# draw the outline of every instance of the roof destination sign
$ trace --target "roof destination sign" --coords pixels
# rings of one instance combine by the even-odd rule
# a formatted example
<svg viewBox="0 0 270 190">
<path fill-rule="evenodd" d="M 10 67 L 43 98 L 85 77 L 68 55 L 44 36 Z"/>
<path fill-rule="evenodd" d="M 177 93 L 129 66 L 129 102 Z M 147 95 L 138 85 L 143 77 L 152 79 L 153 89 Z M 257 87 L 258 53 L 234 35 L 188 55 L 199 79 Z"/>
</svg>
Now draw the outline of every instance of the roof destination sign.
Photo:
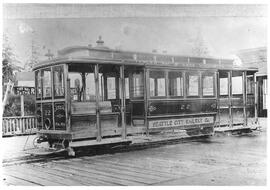
<svg viewBox="0 0 270 190">
<path fill-rule="evenodd" d="M 195 125 L 206 124 L 210 124 L 214 123 L 214 118 L 213 116 L 211 117 L 203 117 L 189 118 L 173 119 L 161 120 L 157 120 L 149 121 L 149 128 L 169 127 L 186 126 Z"/>
</svg>

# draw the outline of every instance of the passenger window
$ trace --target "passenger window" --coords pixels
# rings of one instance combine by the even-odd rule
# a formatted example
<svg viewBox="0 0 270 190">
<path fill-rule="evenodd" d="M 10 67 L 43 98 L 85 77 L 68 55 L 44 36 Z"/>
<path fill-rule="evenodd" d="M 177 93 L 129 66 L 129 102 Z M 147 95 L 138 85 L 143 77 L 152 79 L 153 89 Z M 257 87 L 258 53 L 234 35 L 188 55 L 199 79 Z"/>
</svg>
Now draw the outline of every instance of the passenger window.
<svg viewBox="0 0 270 190">
<path fill-rule="evenodd" d="M 71 100 L 76 101 L 82 101 L 82 93 L 83 89 L 82 86 L 82 78 L 81 74 L 77 73 L 69 73 L 70 85 L 70 90 Z"/>
<path fill-rule="evenodd" d="M 108 99 L 116 99 L 116 78 L 114 77 L 108 77 L 107 80 L 107 89 Z"/>
<path fill-rule="evenodd" d="M 41 98 L 42 94 L 42 89 L 41 82 L 42 84 L 41 75 L 41 71 L 39 70 L 38 69 L 35 73 L 36 87 L 36 98 L 39 99 Z"/>
<path fill-rule="evenodd" d="M 232 94 L 237 95 L 237 94 L 241 94 L 243 93 L 242 88 L 242 76 L 234 76 L 236 77 L 232 77 Z"/>
<path fill-rule="evenodd" d="M 95 92 L 95 86 L 94 73 L 86 73 L 86 101 L 95 101 L 96 97 Z M 100 83 L 101 85 L 101 82 Z M 100 89 L 101 91 L 101 88 Z"/>
<path fill-rule="evenodd" d="M 188 73 L 187 76 L 187 86 L 188 84 L 187 91 L 187 96 L 199 96 L 199 74 L 197 73 Z"/>
<path fill-rule="evenodd" d="M 220 80 L 220 95 L 228 95 L 228 78 L 220 78 L 219 82 Z"/>
<path fill-rule="evenodd" d="M 43 98 L 48 99 L 46 98 L 51 98 L 52 96 L 51 81 L 51 68 L 47 68 L 47 69 L 42 70 L 43 78 L 42 83 L 43 81 Z"/>
<path fill-rule="evenodd" d="M 202 82 L 203 88 L 203 96 L 214 96 L 214 75 L 208 74 L 210 75 L 203 75 L 202 78 L 203 84 Z"/>
<path fill-rule="evenodd" d="M 165 72 L 163 71 L 150 71 L 150 77 L 149 75 L 150 81 L 150 96 L 152 97 L 156 97 L 165 96 L 166 94 L 165 77 Z"/>
<path fill-rule="evenodd" d="M 168 72 L 168 78 L 169 92 L 169 96 L 183 96 L 183 80 L 182 73 L 180 72 Z"/>
<path fill-rule="evenodd" d="M 127 99 L 129 99 L 129 78 L 125 78 L 125 94 Z"/>
<path fill-rule="evenodd" d="M 56 98 L 60 97 L 64 97 L 65 96 L 64 85 L 64 70 L 62 66 L 58 66 L 58 67 L 53 68 L 53 72 L 54 84 L 54 97 Z"/>
<path fill-rule="evenodd" d="M 131 88 L 130 86 L 131 92 L 131 97 L 136 98 L 143 98 L 144 96 L 144 80 L 143 71 L 134 71 L 136 72 L 132 73 L 131 82 Z"/>
</svg>

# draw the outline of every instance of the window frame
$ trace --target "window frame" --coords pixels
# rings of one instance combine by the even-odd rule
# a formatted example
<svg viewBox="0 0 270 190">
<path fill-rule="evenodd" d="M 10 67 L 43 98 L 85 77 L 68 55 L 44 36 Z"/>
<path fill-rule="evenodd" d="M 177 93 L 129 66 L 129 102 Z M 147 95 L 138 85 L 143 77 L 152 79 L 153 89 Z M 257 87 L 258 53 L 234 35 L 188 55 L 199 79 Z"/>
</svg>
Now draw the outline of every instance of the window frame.
<svg viewBox="0 0 270 190">
<path fill-rule="evenodd" d="M 128 79 L 129 77 L 129 99 L 134 100 L 144 100 L 145 92 L 146 89 L 145 84 L 145 71 L 142 69 L 136 69 L 138 68 L 135 69 L 131 71 L 130 71 L 129 75 Z M 142 92 L 141 96 L 133 96 L 135 95 L 134 84 L 134 74 L 139 74 L 137 73 L 142 73 L 140 74 L 142 77 L 142 81 L 143 89 L 142 87 L 143 92 Z"/>
<path fill-rule="evenodd" d="M 244 92 L 243 85 L 244 80 L 243 82 L 243 75 L 239 76 L 233 76 L 231 78 L 231 96 L 234 97 L 243 96 Z M 234 90 L 235 89 L 234 84 L 236 83 L 233 82 L 233 78 L 236 77 L 241 77 L 241 85 L 237 85 L 241 87 L 241 93 L 234 93 L 233 89 Z"/>
<path fill-rule="evenodd" d="M 80 72 L 72 71 L 68 71 L 67 76 L 70 82 L 70 85 L 68 90 L 70 90 L 69 95 L 70 93 L 70 98 L 71 102 L 81 102 L 83 101 L 79 101 L 79 96 L 76 94 L 76 92 L 73 94 L 72 92 L 73 90 L 76 91 L 76 88 L 71 87 L 72 85 L 72 80 L 70 76 L 72 74 L 76 74 L 80 75 L 80 80 L 79 78 L 80 84 L 80 91 L 83 87 L 82 76 Z M 78 100 L 75 100 L 73 99 L 74 95 L 75 94 L 78 96 L 77 99 Z M 74 87 L 75 85 L 75 79 L 74 81 Z M 82 98 L 82 93 L 81 95 L 81 100 Z"/>
<path fill-rule="evenodd" d="M 35 93 L 36 100 L 42 100 L 43 96 L 43 89 L 42 74 L 41 69 L 39 69 L 35 71 L 35 91 L 36 95 Z M 41 92 L 39 97 L 38 95 L 38 83 L 39 79 L 38 79 L 40 77 L 40 84 Z M 38 78 L 38 72 L 40 75 Z"/>
<path fill-rule="evenodd" d="M 117 98 L 117 81 L 118 83 L 117 78 L 116 76 L 108 76 L 110 77 L 106 77 L 106 82 L 107 88 L 106 87 L 107 100 L 109 101 L 118 99 Z M 114 86 L 114 88 L 110 89 L 108 87 L 109 79 L 112 79 L 112 81 L 111 81 Z M 112 91 L 113 89 L 113 93 L 109 93 L 111 89 Z M 109 97 L 109 95 L 113 95 L 113 97 Z"/>
<path fill-rule="evenodd" d="M 255 95 L 255 86 L 254 77 L 251 75 L 247 75 L 246 78 L 246 94 L 249 95 Z M 251 77 L 252 80 L 250 82 L 250 86 L 252 87 L 248 88 L 249 84 L 249 80 Z M 248 91 L 250 88 L 251 92 Z"/>
<path fill-rule="evenodd" d="M 42 88 L 42 100 L 53 100 L 54 95 L 53 94 L 53 89 L 52 85 L 53 87 L 52 74 L 52 67 L 44 67 L 46 68 L 42 68 L 41 71 L 41 76 L 42 86 L 41 84 Z M 50 71 L 50 78 L 49 76 L 50 80 L 50 84 L 51 96 L 49 97 L 44 97 L 44 71 L 48 70 L 47 71 L 51 70 Z"/>
<path fill-rule="evenodd" d="M 56 65 L 58 66 L 54 66 L 52 69 L 53 77 L 52 75 L 53 79 L 52 83 L 53 93 L 53 99 L 64 99 L 66 95 L 66 87 L 65 74 L 65 70 L 64 65 Z M 55 86 L 55 72 L 57 68 L 62 68 L 63 77 L 62 81 L 63 79 L 63 95 L 61 96 L 56 96 L 55 89 L 56 91 Z"/>
<path fill-rule="evenodd" d="M 197 98 L 201 97 L 201 93 L 202 95 L 201 90 L 202 92 L 201 87 L 201 72 L 199 71 L 188 71 L 186 72 L 185 73 L 185 82 L 186 88 L 185 86 L 186 92 L 186 97 L 189 98 Z M 198 76 L 198 95 L 189 95 L 189 76 L 193 76 L 196 75 Z"/>
<path fill-rule="evenodd" d="M 149 86 L 149 98 L 152 99 L 166 99 L 168 96 L 168 71 L 164 69 L 164 70 L 153 69 L 149 69 L 149 74 L 148 78 Z M 164 72 L 165 86 L 164 88 L 165 94 L 164 96 L 151 96 L 150 91 L 150 77 L 151 79 L 150 74 L 152 72 Z"/>
<path fill-rule="evenodd" d="M 201 75 L 201 93 L 202 97 L 216 97 L 217 93 L 216 95 L 216 73 L 214 72 L 209 71 L 211 72 L 202 72 Z M 203 81 L 204 83 L 204 77 L 207 76 L 212 76 L 213 78 L 213 95 L 204 95 L 204 85 Z"/>
<path fill-rule="evenodd" d="M 185 81 L 184 79 L 185 75 L 183 70 L 169 70 L 165 71 L 167 72 L 167 79 L 166 77 L 167 83 L 166 81 L 167 87 L 167 97 L 171 99 L 182 98 L 184 98 L 185 94 Z M 180 73 L 181 75 L 182 80 L 182 84 L 181 83 L 181 79 L 180 81 L 180 85 L 182 85 L 182 91 L 182 95 L 178 96 L 170 95 L 170 86 L 169 73 Z M 179 85 L 180 90 L 181 92 L 181 89 Z"/>
</svg>

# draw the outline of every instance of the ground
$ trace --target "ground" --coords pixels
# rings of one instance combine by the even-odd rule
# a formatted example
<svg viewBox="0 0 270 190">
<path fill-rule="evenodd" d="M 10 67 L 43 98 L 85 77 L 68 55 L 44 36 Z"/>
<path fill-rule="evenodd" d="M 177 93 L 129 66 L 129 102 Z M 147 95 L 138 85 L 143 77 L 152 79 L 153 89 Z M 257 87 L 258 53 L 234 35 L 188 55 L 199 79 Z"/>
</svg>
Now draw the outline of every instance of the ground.
<svg viewBox="0 0 270 190">
<path fill-rule="evenodd" d="M 7 185 L 161 185 L 229 185 L 227 186 L 236 185 L 266 185 L 266 131 L 264 127 L 263 132 L 257 132 L 252 134 L 239 136 L 214 136 L 205 140 L 190 141 L 179 143 L 154 147 L 149 147 L 139 150 L 126 151 L 93 156 L 85 155 L 77 158 L 41 161 L 39 162 L 4 165 L 3 170 L 3 182 Z M 5 144 L 16 142 L 20 144 L 22 149 L 27 136 L 22 137 L 4 138 Z M 25 153 L 18 151 L 16 154 L 15 148 L 4 156 L 8 160 L 18 155 L 22 156 Z M 27 143 L 26 148 L 31 148 L 31 144 Z M 29 141 L 35 136 L 29 136 Z"/>
</svg>

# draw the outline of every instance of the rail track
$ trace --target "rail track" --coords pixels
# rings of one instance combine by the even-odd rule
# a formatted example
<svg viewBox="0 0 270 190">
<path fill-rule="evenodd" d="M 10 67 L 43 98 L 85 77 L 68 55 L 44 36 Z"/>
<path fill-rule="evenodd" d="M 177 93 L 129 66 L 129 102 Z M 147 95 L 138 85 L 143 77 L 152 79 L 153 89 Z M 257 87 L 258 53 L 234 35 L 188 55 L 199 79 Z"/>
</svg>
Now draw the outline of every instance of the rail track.
<svg viewBox="0 0 270 190">
<path fill-rule="evenodd" d="M 133 143 L 129 145 L 120 144 L 112 145 L 109 144 L 107 145 L 87 147 L 83 147 L 75 149 L 76 151 L 76 157 L 91 156 L 101 155 L 106 154 L 112 154 L 120 152 L 125 152 L 156 147 L 172 144 L 192 142 L 207 142 L 211 141 L 211 136 L 210 138 L 202 137 L 187 137 L 185 138 L 171 139 L 167 139 L 165 142 L 163 139 L 159 140 L 144 142 L 139 142 Z M 35 150 L 35 149 L 32 149 L 30 154 L 29 152 L 28 155 L 24 156 L 20 156 L 15 158 L 8 159 L 4 159 L 2 160 L 2 164 L 3 166 L 7 166 L 19 164 L 31 163 L 48 162 L 55 160 L 69 159 L 74 157 L 69 157 L 66 150 L 62 150 L 53 152 L 52 151 L 47 153 L 40 154 L 40 153 L 35 154 Z M 38 151 L 38 149 L 36 149 L 36 151 Z"/>
</svg>

